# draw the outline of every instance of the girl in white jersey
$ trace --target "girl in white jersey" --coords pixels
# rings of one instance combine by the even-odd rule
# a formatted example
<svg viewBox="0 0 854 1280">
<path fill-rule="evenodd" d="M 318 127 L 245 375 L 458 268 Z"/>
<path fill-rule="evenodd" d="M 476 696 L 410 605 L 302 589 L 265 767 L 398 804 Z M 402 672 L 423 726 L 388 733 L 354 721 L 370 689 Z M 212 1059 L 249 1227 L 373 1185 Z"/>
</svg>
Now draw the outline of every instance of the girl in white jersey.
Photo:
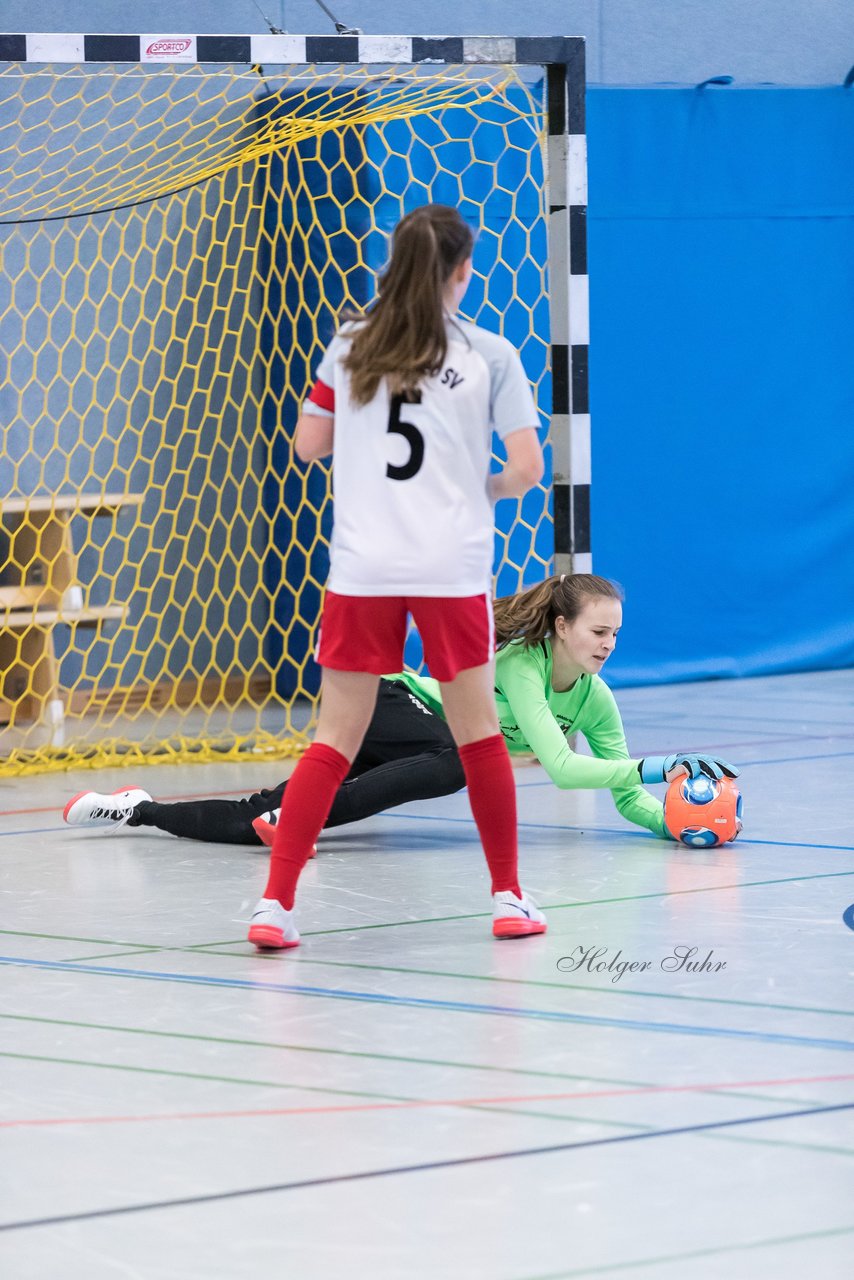
<svg viewBox="0 0 854 1280">
<path fill-rule="evenodd" d="M 456 209 L 428 204 L 407 215 L 394 230 L 391 261 L 379 284 L 377 301 L 364 317 L 346 322 L 327 349 L 296 429 L 295 448 L 303 462 L 333 454 L 334 522 L 329 579 L 317 658 L 324 670 L 318 730 L 289 781 L 273 845 L 268 884 L 252 918 L 248 939 L 260 948 L 293 947 L 300 941 L 292 914 L 297 880 L 359 748 L 375 707 L 380 675 L 401 668 L 408 613 L 419 628 L 428 665 L 441 686 L 444 711 L 460 753 L 472 809 L 491 874 L 494 936 L 507 937 L 545 932 L 545 919 L 518 884 L 515 791 L 509 756 L 499 728 L 493 696 L 494 646 L 490 592 L 493 538 L 492 502 L 502 497 L 520 496 L 540 479 L 543 469 L 536 409 L 517 354 L 506 341 L 454 318 L 472 273 L 473 234 Z M 489 477 L 492 430 L 505 444 L 509 462 L 500 474 Z"/>
</svg>

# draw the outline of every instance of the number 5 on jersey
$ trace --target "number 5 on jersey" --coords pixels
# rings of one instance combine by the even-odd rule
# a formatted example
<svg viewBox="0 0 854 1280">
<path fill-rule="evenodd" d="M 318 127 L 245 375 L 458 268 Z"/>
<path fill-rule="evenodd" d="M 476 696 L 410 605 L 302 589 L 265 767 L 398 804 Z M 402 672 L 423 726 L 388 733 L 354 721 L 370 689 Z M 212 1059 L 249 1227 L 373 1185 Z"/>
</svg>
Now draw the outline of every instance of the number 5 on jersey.
<svg viewBox="0 0 854 1280">
<path fill-rule="evenodd" d="M 425 444 L 423 435 L 413 424 L 400 420 L 401 409 L 403 404 L 421 404 L 421 392 L 416 390 L 392 396 L 387 433 L 402 435 L 409 444 L 411 452 L 407 461 L 399 466 L 388 464 L 386 470 L 387 477 L 399 481 L 407 480 L 415 476 L 423 465 Z"/>
</svg>

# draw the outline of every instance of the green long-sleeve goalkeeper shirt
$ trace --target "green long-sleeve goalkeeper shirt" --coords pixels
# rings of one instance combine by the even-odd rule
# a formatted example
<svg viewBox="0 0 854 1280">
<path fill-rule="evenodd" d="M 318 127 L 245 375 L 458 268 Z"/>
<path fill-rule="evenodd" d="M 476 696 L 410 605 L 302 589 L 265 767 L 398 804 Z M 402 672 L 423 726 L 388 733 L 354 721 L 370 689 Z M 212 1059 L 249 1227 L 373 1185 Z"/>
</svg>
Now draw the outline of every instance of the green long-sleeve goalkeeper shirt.
<svg viewBox="0 0 854 1280">
<path fill-rule="evenodd" d="M 496 661 L 496 700 L 501 730 L 511 754 L 533 753 L 556 785 L 563 789 L 610 788 L 617 808 L 627 820 L 644 827 L 662 838 L 669 838 L 664 825 L 662 804 L 639 783 L 638 762 L 629 757 L 622 721 L 614 696 L 600 676 L 583 674 L 568 691 L 555 691 L 552 686 L 552 648 L 548 640 L 527 648 L 517 640 L 500 649 Z M 388 677 L 402 682 L 430 708 L 443 716 L 440 687 L 434 679 L 408 673 Z M 579 755 L 570 748 L 567 735 L 581 732 L 591 749 L 594 758 Z"/>
</svg>

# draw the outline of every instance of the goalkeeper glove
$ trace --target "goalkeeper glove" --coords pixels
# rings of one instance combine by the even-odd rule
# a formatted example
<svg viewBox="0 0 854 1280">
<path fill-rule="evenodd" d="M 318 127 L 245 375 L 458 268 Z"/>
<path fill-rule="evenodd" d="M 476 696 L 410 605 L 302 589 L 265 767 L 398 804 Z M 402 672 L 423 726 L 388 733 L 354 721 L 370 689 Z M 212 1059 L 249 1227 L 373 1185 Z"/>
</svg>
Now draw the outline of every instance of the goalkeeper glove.
<svg viewBox="0 0 854 1280">
<path fill-rule="evenodd" d="M 670 780 L 666 777 L 671 771 L 682 768 L 692 779 L 704 775 L 714 780 L 726 776 L 732 778 L 739 776 L 739 769 L 719 758 L 705 754 L 677 752 L 664 756 L 648 757 L 640 761 L 638 767 L 641 780 L 645 783 L 658 783 Z"/>
</svg>

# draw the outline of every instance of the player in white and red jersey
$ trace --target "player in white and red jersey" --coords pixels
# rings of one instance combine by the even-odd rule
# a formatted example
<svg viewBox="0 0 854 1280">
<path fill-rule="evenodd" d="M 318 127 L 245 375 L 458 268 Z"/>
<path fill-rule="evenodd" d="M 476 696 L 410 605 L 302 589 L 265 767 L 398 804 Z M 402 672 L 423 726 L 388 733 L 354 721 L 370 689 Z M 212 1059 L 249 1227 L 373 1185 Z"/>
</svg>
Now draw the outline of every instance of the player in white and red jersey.
<svg viewBox="0 0 854 1280">
<path fill-rule="evenodd" d="M 543 459 L 537 435 L 538 416 L 518 355 L 505 340 L 454 317 L 472 274 L 473 234 L 456 209 L 431 204 L 412 211 L 395 227 L 390 264 L 380 280 L 377 300 L 365 316 L 345 322 L 326 351 L 296 429 L 295 450 L 305 463 L 333 453 L 334 524 L 330 572 L 317 659 L 324 670 L 318 730 L 289 782 L 273 846 L 268 884 L 253 916 L 248 939 L 260 948 L 296 946 L 300 940 L 292 916 L 297 880 L 360 745 L 374 709 L 381 674 L 400 669 L 409 613 L 419 628 L 429 669 L 441 685 L 443 709 L 460 753 L 473 812 L 493 881 L 493 933 L 500 938 L 545 932 L 545 919 L 518 884 L 515 790 L 509 756 L 499 728 L 493 695 L 494 641 L 490 595 L 494 500 L 521 495 L 542 477 Z M 491 432 L 502 438 L 509 458 L 503 472 L 490 477 Z"/>
<path fill-rule="evenodd" d="M 349 373 L 345 364 L 356 325 L 345 325 L 325 351 L 305 412 L 335 418 L 333 461 L 335 513 L 328 588 L 337 594 L 356 596 L 417 595 L 431 597 L 475 596 L 491 590 L 493 547 L 493 515 L 488 483 L 493 429 L 502 441 L 521 428 L 536 429 L 538 420 L 529 385 L 517 354 L 506 340 L 463 320 L 445 318 L 446 355 L 441 372 L 425 378 L 416 392 L 393 395 L 383 383 L 367 406 L 354 406 L 349 398 Z"/>
</svg>

